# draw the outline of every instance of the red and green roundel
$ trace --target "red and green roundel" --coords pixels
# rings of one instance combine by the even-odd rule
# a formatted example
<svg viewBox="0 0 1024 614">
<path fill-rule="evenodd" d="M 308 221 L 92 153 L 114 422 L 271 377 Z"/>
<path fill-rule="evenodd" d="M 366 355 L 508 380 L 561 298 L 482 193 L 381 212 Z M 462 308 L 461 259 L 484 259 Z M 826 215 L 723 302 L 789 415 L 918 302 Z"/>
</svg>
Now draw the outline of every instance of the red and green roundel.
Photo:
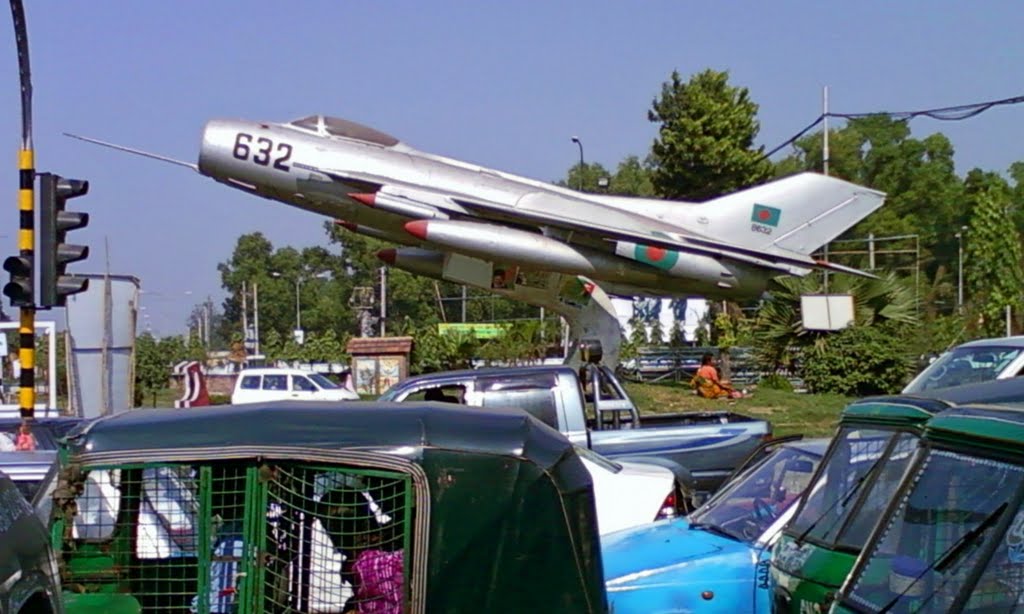
<svg viewBox="0 0 1024 614">
<path fill-rule="evenodd" d="M 636 245 L 634 249 L 634 258 L 638 261 L 655 267 L 664 270 L 669 270 L 676 264 L 679 258 L 679 252 L 666 249 L 654 246 Z"/>
<path fill-rule="evenodd" d="M 751 217 L 751 221 L 773 227 L 777 227 L 779 223 L 781 215 L 781 210 L 775 207 L 758 204 L 754 204 Z"/>
</svg>

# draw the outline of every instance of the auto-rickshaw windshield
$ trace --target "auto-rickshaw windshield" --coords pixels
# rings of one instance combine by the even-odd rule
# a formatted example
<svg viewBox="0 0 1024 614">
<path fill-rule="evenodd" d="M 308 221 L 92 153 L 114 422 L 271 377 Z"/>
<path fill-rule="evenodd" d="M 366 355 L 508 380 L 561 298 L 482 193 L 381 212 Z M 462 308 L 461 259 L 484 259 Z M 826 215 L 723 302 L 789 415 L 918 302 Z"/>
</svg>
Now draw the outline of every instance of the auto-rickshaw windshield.
<svg viewBox="0 0 1024 614">
<path fill-rule="evenodd" d="M 742 541 L 752 543 L 758 540 L 763 534 L 795 500 L 807 486 L 820 459 L 796 448 L 780 446 L 760 463 L 753 466 L 730 482 L 690 516 L 691 524 L 714 526 Z"/>
<path fill-rule="evenodd" d="M 908 433 L 847 426 L 841 429 L 813 485 L 808 491 L 802 504 L 788 530 L 790 534 L 828 546 L 838 544 L 859 550 L 863 546 L 873 525 L 897 488 L 916 447 L 919 438 Z"/>
<path fill-rule="evenodd" d="M 932 450 L 908 482 L 911 486 L 884 528 L 865 550 L 866 562 L 856 573 L 851 582 L 850 605 L 873 612 L 884 611 L 948 612 L 961 590 L 970 595 L 967 611 L 982 607 L 1007 607 L 997 611 L 1011 611 L 1024 593 L 1024 544 L 1020 538 L 1021 512 L 1007 508 L 1024 484 L 1024 467 L 943 450 Z M 967 582 L 975 567 L 987 563 L 986 578 L 970 587 Z M 1001 522 L 1008 512 L 1017 515 L 1008 532 Z M 981 556 L 994 540 L 998 551 L 988 560 Z"/>
</svg>

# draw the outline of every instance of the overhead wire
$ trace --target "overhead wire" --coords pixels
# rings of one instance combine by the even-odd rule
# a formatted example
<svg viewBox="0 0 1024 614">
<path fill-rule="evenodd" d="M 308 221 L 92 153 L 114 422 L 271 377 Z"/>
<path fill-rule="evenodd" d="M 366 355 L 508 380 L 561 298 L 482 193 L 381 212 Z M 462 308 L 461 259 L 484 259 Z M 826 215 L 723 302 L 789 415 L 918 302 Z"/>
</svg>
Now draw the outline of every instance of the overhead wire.
<svg viewBox="0 0 1024 614">
<path fill-rule="evenodd" d="M 785 147 L 793 144 L 800 138 L 824 121 L 825 117 L 831 117 L 850 120 L 876 116 L 886 116 L 898 121 L 908 121 L 917 117 L 927 117 L 941 121 L 958 121 L 974 117 L 994 107 L 1024 103 L 1024 96 L 1014 96 L 1014 97 L 961 105 L 920 110 L 892 112 L 888 111 L 851 113 L 837 113 L 833 112 L 823 113 L 806 127 L 763 155 L 761 159 L 769 158 Z"/>
</svg>

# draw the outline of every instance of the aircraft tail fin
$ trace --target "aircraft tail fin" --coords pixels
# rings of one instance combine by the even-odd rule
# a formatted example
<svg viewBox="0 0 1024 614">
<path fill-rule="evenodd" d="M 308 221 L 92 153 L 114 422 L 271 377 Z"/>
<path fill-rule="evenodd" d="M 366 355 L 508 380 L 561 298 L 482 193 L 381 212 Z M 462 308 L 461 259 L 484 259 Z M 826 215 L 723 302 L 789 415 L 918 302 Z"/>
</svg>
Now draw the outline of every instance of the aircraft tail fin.
<svg viewBox="0 0 1024 614">
<path fill-rule="evenodd" d="M 802 173 L 705 202 L 697 206 L 702 222 L 717 237 L 738 245 L 771 252 L 781 251 L 808 255 L 844 232 L 883 204 L 886 194 L 842 180 L 814 173 Z"/>
</svg>

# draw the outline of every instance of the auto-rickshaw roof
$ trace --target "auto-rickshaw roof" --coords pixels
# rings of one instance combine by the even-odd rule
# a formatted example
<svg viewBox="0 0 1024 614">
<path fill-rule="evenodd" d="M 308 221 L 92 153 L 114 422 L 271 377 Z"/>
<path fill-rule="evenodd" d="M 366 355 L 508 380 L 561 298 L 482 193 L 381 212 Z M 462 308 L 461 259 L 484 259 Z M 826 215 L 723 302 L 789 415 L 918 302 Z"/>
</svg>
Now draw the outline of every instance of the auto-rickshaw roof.
<svg viewBox="0 0 1024 614">
<path fill-rule="evenodd" d="M 975 405 L 952 408 L 933 418 L 928 424 L 925 430 L 925 439 L 950 444 L 955 447 L 963 446 L 971 450 L 987 449 L 1015 456 L 1018 462 L 1024 459 L 1024 407 Z"/>
<path fill-rule="evenodd" d="M 274 446 L 333 450 L 359 448 L 386 452 L 401 448 L 405 457 L 416 457 L 409 449 L 433 448 L 513 456 L 531 460 L 542 466 L 550 466 L 572 451 L 572 446 L 561 434 L 518 409 L 470 409 L 460 405 L 431 402 L 386 403 L 382 402 L 281 402 L 175 409 L 138 409 L 95 420 L 73 431 L 68 439 L 72 451 L 90 454 L 152 450 L 207 450 L 220 448 Z"/>
<path fill-rule="evenodd" d="M 949 408 L 950 404 L 942 400 L 908 395 L 892 395 L 884 396 L 870 397 L 853 402 L 844 409 L 841 415 L 841 422 L 867 422 L 893 426 L 922 424 L 938 413 Z"/>
</svg>

